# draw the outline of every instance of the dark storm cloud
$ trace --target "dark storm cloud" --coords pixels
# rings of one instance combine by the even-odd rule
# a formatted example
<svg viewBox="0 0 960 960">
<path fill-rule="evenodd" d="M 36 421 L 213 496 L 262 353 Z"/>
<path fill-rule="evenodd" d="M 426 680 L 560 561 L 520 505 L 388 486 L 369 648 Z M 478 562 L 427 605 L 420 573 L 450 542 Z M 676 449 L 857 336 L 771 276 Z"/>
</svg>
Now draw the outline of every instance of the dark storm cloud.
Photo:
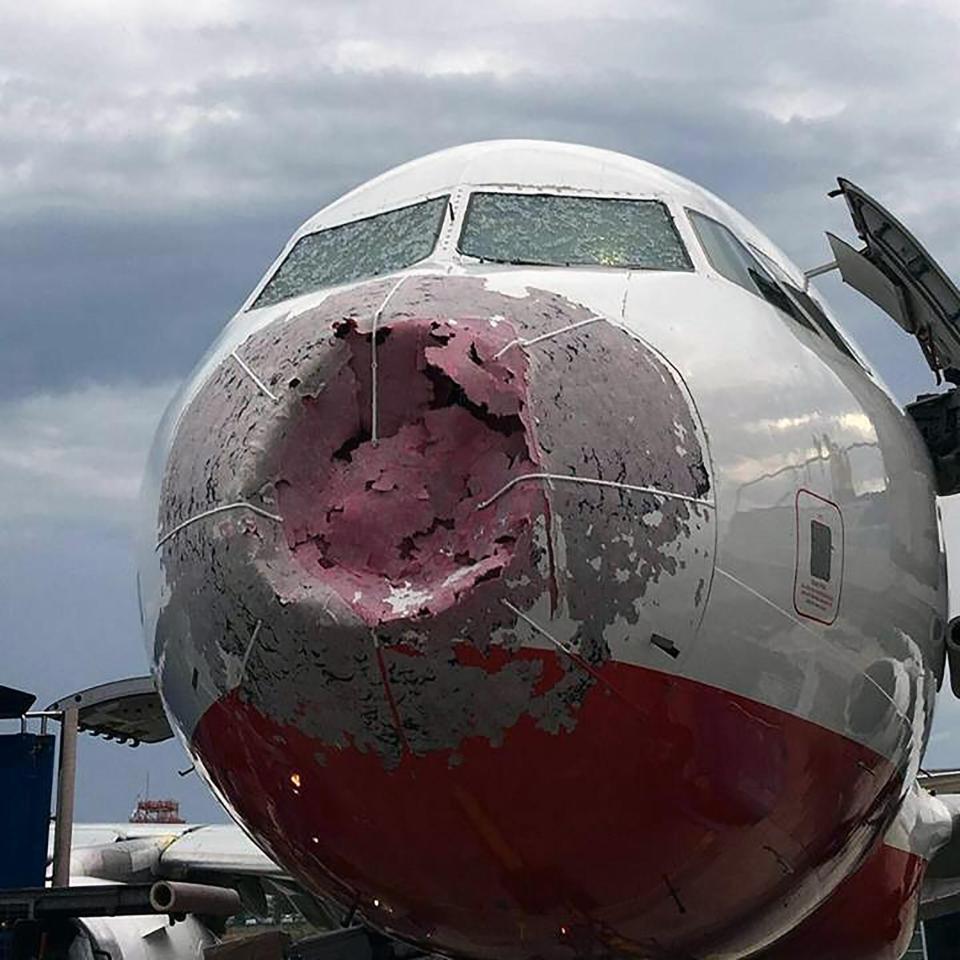
<svg viewBox="0 0 960 960">
<path fill-rule="evenodd" d="M 102 144 L 95 129 L 48 145 L 33 162 L 33 179 L 53 183 L 52 169 L 65 170 L 60 187 L 46 186 L 32 211 L 16 201 L 0 235 L 0 273 L 9 338 L 0 360 L 0 387 L 7 396 L 34 388 L 59 389 L 92 379 L 145 379 L 182 375 L 243 298 L 297 223 L 348 187 L 398 162 L 454 143 L 499 136 L 524 136 L 581 141 L 640 155 L 673 168 L 715 189 L 759 221 L 781 245 L 807 265 L 825 259 L 824 226 L 849 234 L 841 204 L 823 200 L 838 171 L 869 184 L 886 182 L 890 154 L 900 156 L 901 171 L 948 155 L 954 135 L 939 128 L 911 141 L 901 124 L 867 129 L 858 115 L 786 122 L 689 81 L 638 81 L 631 71 L 578 70 L 561 82 L 543 73 L 423 76 L 401 68 L 371 73 L 334 72 L 323 67 L 291 70 L 280 67 L 270 73 L 207 79 L 177 96 L 177 112 L 202 119 L 167 143 L 153 127 Z M 928 241 L 948 262 L 960 260 L 949 222 L 960 217 L 960 208 L 952 197 L 944 207 L 922 213 Z"/>
<path fill-rule="evenodd" d="M 66 211 L 8 223 L 0 232 L 0 286 L 5 291 L 3 308 L 4 344 L 0 356 L 0 398 L 18 397 L 28 392 L 57 392 L 91 381 L 149 381 L 183 376 L 246 294 L 261 271 L 276 253 L 290 227 L 290 219 L 267 214 L 253 220 L 228 210 L 218 217 L 157 216 L 139 221 L 127 217 Z"/>
<path fill-rule="evenodd" d="M 3 614 L 2 635 L 3 667 L 0 682 L 37 694 L 39 708 L 84 687 L 123 676 L 140 675 L 146 672 L 139 635 L 131 549 L 124 532 L 103 524 L 100 517 L 3 530 L 4 551 L 0 552 L 0 610 Z M 185 813 L 196 821 L 224 816 L 196 776 L 184 781 L 176 775 L 176 770 L 188 766 L 177 744 L 131 750 L 88 737 L 80 737 L 77 816 L 82 821 L 125 820 L 149 772 L 154 796 L 175 795 L 183 801 Z M 0 724 L 0 733 L 12 732 L 10 724 Z"/>
<path fill-rule="evenodd" d="M 545 0 L 390 4 L 372 1 L 290 0 L 280 8 L 266 0 L 82 0 L 45 0 L 0 8 L 0 538 L 4 543 L 0 582 L 5 682 L 20 683 L 51 699 L 72 687 L 146 670 L 136 610 L 129 534 L 143 454 L 166 398 L 302 220 L 347 189 L 393 165 L 457 142 L 497 137 L 546 137 L 623 150 L 675 169 L 735 203 L 804 267 L 829 258 L 822 230 L 852 236 L 842 203 L 824 197 L 838 173 L 858 181 L 898 211 L 952 272 L 960 275 L 960 193 L 957 182 L 960 13 L 953 1 L 768 0 Z M 176 753 L 116 754 L 90 746 L 81 783 L 81 817 L 125 817 L 148 764 L 170 792 L 201 791 L 175 779 Z M 820 284 L 903 401 L 931 382 L 913 342 L 831 277 Z M 935 741 L 937 763 L 956 756 L 956 724 L 948 713 Z"/>
</svg>

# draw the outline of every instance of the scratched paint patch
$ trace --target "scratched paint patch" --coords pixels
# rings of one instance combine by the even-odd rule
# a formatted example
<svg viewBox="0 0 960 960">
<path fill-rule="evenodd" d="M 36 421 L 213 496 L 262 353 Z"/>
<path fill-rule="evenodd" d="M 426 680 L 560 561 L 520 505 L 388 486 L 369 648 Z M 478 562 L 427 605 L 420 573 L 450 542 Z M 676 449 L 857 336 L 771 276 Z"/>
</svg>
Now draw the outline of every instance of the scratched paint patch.
<svg viewBox="0 0 960 960">
<path fill-rule="evenodd" d="M 481 279 L 413 276 L 395 291 L 373 332 L 374 318 L 390 284 L 368 283 L 254 333 L 237 352 L 277 398 L 264 395 L 231 357 L 224 360 L 183 414 L 164 479 L 159 526 L 164 531 L 219 504 L 244 501 L 282 517 L 281 523 L 242 510 L 190 524 L 161 548 L 170 596 L 158 623 L 156 643 L 165 695 L 189 731 L 205 706 L 232 690 L 280 723 L 295 723 L 323 749 L 356 748 L 394 766 L 405 752 L 447 751 L 453 764 L 466 737 L 482 737 L 495 744 L 523 716 L 555 735 L 574 728 L 581 703 L 604 683 L 602 668 L 612 657 L 660 665 L 663 654 L 648 643 L 654 629 L 682 648 L 694 638 L 712 565 L 713 517 L 706 507 L 624 488 L 527 479 L 532 474 L 557 474 L 662 489 L 693 498 L 709 496 L 710 480 L 699 425 L 674 375 L 648 346 L 607 321 L 589 323 L 526 347 L 522 343 L 592 318 L 589 309 L 542 290 L 515 298 L 487 290 Z M 378 369 L 376 425 L 372 403 L 374 335 Z"/>
</svg>

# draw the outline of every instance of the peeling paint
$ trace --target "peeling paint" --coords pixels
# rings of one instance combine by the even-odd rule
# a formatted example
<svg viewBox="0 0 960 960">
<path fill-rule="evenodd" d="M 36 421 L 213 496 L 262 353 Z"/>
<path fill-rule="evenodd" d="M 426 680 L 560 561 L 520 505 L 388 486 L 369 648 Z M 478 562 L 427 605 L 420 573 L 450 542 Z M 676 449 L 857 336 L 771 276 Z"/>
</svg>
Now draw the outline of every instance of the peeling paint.
<svg viewBox="0 0 960 960">
<path fill-rule="evenodd" d="M 483 511 L 475 506 L 517 475 L 543 471 L 655 487 L 699 498 L 711 489 L 697 423 L 685 395 L 660 357 L 621 327 L 605 322 L 582 323 L 594 313 L 544 290 L 514 298 L 488 290 L 480 279 L 410 276 L 393 294 L 377 323 L 378 444 L 371 441 L 372 319 L 392 284 L 376 281 L 327 298 L 320 306 L 277 321 L 247 338 L 241 354 L 279 402 L 258 391 L 235 362 L 223 362 L 197 394 L 183 416 L 164 478 L 159 527 L 166 530 L 218 503 L 245 500 L 283 518 L 278 525 L 253 514 L 191 524 L 161 548 L 170 597 L 158 623 L 157 646 L 163 673 L 184 671 L 188 648 L 200 653 L 201 688 L 223 695 L 238 678 L 237 663 L 248 656 L 239 695 L 279 723 L 294 723 L 324 751 L 352 746 L 393 767 L 406 752 L 455 751 L 470 736 L 496 744 L 522 716 L 556 735 L 576 727 L 578 707 L 603 678 L 595 671 L 614 656 L 648 657 L 653 628 L 677 640 L 695 630 L 703 584 L 712 563 L 712 515 L 684 502 L 616 488 L 533 482 L 516 485 Z M 661 626 L 655 594 L 669 583 L 688 619 Z M 501 602 L 522 610 L 580 658 L 565 658 Z M 204 703 L 171 703 L 187 728 Z M 572 326 L 560 336 L 503 351 L 504 346 Z M 693 570 L 683 570 L 693 543 L 699 551 Z M 255 646 L 248 643 L 257 622 L 262 621 Z"/>
<path fill-rule="evenodd" d="M 378 371 L 380 438 L 372 443 L 367 399 L 371 392 L 370 335 L 359 333 L 352 321 L 334 325 L 338 366 L 317 394 L 300 397 L 303 407 L 275 456 L 274 484 L 291 551 L 304 568 L 345 597 L 361 593 L 362 602 L 352 602 L 358 615 L 373 626 L 397 617 L 436 614 L 481 580 L 498 577 L 511 562 L 518 539 L 544 498 L 536 489 L 486 515 L 476 511 L 484 493 L 535 466 L 533 444 L 523 421 L 526 374 L 523 357 L 495 361 L 491 358 L 502 338 L 493 338 L 486 325 L 464 320 L 455 331 L 439 320 L 410 320 L 394 326 L 381 322 Z"/>
</svg>

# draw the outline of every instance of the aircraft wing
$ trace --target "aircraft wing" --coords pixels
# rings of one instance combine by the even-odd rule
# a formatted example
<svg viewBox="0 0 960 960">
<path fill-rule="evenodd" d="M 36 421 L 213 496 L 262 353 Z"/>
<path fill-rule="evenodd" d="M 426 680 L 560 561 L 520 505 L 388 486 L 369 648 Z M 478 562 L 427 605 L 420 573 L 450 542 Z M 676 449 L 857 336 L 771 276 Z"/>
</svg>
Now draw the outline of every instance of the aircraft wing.
<svg viewBox="0 0 960 960">
<path fill-rule="evenodd" d="M 946 794 L 960 794 L 960 769 L 942 769 L 921 773 L 918 777 L 918 785 L 937 797 Z"/>
<path fill-rule="evenodd" d="M 134 883 L 161 880 L 187 881 L 236 889 L 248 913 L 264 916 L 268 914 L 267 893 L 280 894 L 290 900 L 309 921 L 324 928 L 344 915 L 339 908 L 310 894 L 266 854 L 235 824 L 208 825 L 164 824 L 115 824 L 78 824 L 74 829 L 70 876 L 77 881 L 88 878 L 115 883 Z"/>
<path fill-rule="evenodd" d="M 154 870 L 156 876 L 167 879 L 183 879 L 200 874 L 221 874 L 227 877 L 245 876 L 288 877 L 236 824 L 204 825 L 170 824 L 131 824 L 77 824 L 73 832 L 73 849 L 75 857 L 91 851 L 126 849 L 153 850 L 156 855 Z"/>
<path fill-rule="evenodd" d="M 165 847 L 160 858 L 161 871 L 165 877 L 177 874 L 185 877 L 200 873 L 207 874 L 214 873 L 230 876 L 288 877 L 286 873 L 256 845 L 247 836 L 236 824 L 199 826 L 184 832 Z"/>
</svg>

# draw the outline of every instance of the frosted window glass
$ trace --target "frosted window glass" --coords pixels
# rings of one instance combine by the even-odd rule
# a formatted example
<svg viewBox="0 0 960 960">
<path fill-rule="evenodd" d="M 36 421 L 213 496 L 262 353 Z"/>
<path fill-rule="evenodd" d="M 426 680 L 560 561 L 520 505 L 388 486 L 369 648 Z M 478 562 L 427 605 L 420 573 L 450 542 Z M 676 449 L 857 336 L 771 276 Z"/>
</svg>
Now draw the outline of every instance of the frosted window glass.
<svg viewBox="0 0 960 960">
<path fill-rule="evenodd" d="M 321 288 L 385 274 L 411 265 L 427 257 L 435 246 L 447 207 L 448 195 L 436 198 L 364 219 L 351 222 L 304 236 L 295 245 L 253 304 L 253 308 L 262 307 Z"/>
<path fill-rule="evenodd" d="M 471 195 L 459 244 L 461 253 L 485 260 L 510 263 L 556 265 L 594 265 L 624 268 L 689 271 L 693 268 L 667 207 L 659 201 L 509 193 L 478 192 Z"/>
</svg>

